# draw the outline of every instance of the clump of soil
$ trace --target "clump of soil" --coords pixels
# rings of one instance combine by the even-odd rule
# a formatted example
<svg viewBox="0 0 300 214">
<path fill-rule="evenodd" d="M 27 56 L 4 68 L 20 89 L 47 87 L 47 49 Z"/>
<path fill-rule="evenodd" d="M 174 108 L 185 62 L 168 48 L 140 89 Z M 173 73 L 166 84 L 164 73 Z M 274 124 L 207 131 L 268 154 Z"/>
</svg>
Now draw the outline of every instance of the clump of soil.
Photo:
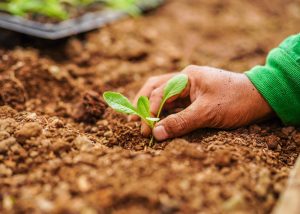
<svg viewBox="0 0 300 214">
<path fill-rule="evenodd" d="M 11 78 L 4 76 L 0 76 L 0 105 L 9 105 L 13 107 L 18 110 L 23 110 L 26 100 L 26 93 L 22 84 L 15 78 Z"/>
<path fill-rule="evenodd" d="M 73 114 L 73 118 L 77 121 L 82 122 L 93 123 L 102 118 L 103 114 L 104 114 L 107 107 L 106 103 L 105 102 L 102 98 L 100 94 L 94 91 L 89 91 L 85 93 L 84 93 L 80 101 L 75 108 L 75 110 Z"/>
<path fill-rule="evenodd" d="M 20 142 L 24 142 L 29 139 L 33 137 L 37 137 L 41 134 L 42 130 L 42 128 L 38 123 L 34 122 L 27 122 L 29 123 L 25 123 L 20 129 L 15 132 L 15 136 L 18 141 Z"/>
<path fill-rule="evenodd" d="M 102 102 L 101 93 L 107 90 L 114 90 L 133 98 L 139 89 L 150 76 L 182 70 L 188 64 L 208 65 L 241 72 L 255 65 L 264 63 L 267 53 L 288 35 L 299 32 L 300 6 L 297 1 L 272 1 L 271 7 L 268 1 L 245 0 L 241 1 L 203 0 L 172 0 L 156 11 L 139 18 L 123 20 L 99 30 L 58 42 L 46 42 L 12 33 L 4 35 L 11 40 L 0 45 L 0 213 L 172 213 L 176 212 L 195 213 L 270 213 L 285 187 L 289 173 L 300 151 L 300 128 L 286 127 L 276 120 L 233 130 L 221 130 L 201 129 L 177 139 L 157 143 L 154 148 L 148 148 L 149 139 L 140 134 L 140 122 L 128 122 L 126 116 L 113 111 Z M 4 34 L 0 33 L 0 42 Z"/>
</svg>

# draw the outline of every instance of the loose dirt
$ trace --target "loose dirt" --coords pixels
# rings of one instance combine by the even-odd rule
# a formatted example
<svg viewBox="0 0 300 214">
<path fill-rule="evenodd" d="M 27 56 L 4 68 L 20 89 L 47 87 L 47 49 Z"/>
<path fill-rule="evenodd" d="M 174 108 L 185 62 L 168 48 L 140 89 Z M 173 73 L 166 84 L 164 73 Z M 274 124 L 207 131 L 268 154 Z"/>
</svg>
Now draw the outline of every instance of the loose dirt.
<svg viewBox="0 0 300 214">
<path fill-rule="evenodd" d="M 207 65 L 242 72 L 257 64 L 262 64 L 269 50 L 289 35 L 300 31 L 300 2 L 295 0 L 280 1 L 245 0 L 241 1 L 227 0 L 170 0 L 162 7 L 141 17 L 122 20 L 98 30 L 61 41 L 49 42 L 32 38 L 1 30 L 0 35 L 0 199 L 0 213 L 179 213 L 270 213 L 285 187 L 288 175 L 300 151 L 300 128 L 285 127 L 277 120 L 229 131 L 208 129 L 198 130 L 181 138 L 157 144 L 151 149 L 146 147 L 150 139 L 142 137 L 139 132 L 140 122 L 127 122 L 126 117 L 107 108 L 100 95 L 106 90 L 120 91 L 132 99 L 147 77 L 168 72 L 179 71 L 189 64 Z"/>
</svg>

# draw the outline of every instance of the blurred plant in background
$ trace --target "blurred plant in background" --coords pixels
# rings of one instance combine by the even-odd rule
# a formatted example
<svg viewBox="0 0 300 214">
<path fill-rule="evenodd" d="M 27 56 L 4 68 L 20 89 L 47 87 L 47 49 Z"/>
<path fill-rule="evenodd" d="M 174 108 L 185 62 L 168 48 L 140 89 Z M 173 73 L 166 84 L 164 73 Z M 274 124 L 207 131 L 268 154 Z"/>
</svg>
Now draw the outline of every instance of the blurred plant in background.
<svg viewBox="0 0 300 214">
<path fill-rule="evenodd" d="M 77 8 L 81 8 L 88 7 L 94 5 L 101 5 L 107 8 L 115 9 L 124 11 L 131 15 L 136 15 L 140 13 L 140 10 L 137 4 L 140 0 L 7 0 L 0 3 L 0 10 L 4 11 L 17 16 L 26 16 L 30 14 L 36 14 L 41 15 L 59 20 L 64 20 L 70 18 L 70 13 L 67 8 L 73 7 Z"/>
</svg>

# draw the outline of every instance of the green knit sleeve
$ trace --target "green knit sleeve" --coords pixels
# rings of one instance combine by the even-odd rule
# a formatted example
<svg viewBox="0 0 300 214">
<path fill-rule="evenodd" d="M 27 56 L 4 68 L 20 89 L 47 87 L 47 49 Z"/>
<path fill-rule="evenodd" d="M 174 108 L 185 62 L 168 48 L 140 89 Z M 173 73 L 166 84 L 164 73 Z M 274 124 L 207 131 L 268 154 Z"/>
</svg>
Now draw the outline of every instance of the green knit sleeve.
<svg viewBox="0 0 300 214">
<path fill-rule="evenodd" d="M 300 125 L 300 33 L 287 38 L 276 48 L 271 51 L 268 55 L 265 66 L 256 66 L 246 73 L 246 74 L 250 80 L 270 105 L 279 117 L 285 124 L 296 125 Z"/>
</svg>

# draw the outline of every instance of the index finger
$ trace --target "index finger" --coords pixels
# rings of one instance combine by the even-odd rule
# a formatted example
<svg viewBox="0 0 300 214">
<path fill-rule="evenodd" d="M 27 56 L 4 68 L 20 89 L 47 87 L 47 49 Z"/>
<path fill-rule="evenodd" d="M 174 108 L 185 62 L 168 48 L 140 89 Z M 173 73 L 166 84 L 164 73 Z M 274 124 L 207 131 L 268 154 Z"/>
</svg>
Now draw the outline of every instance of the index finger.
<svg viewBox="0 0 300 214">
<path fill-rule="evenodd" d="M 157 116 L 159 110 L 162 104 L 164 91 L 165 87 L 167 83 L 164 83 L 159 87 L 152 91 L 150 98 L 150 111 L 153 115 Z M 187 85 L 181 93 L 173 96 L 166 100 L 166 104 L 169 104 L 175 101 L 179 98 L 184 98 L 188 96 L 189 94 L 190 88 L 190 84 L 188 83 Z M 163 107 L 165 107 L 164 105 Z"/>
<path fill-rule="evenodd" d="M 144 96 L 148 97 L 150 96 L 152 91 L 157 88 L 162 84 L 166 82 L 168 80 L 173 76 L 174 76 L 174 73 L 168 73 L 170 74 L 166 74 L 152 77 L 148 79 L 144 85 L 139 91 L 135 97 L 133 102 L 135 103 L 133 104 L 137 104 L 138 99 L 140 96 Z"/>
<path fill-rule="evenodd" d="M 173 76 L 176 74 L 174 73 L 168 73 L 170 74 L 166 74 L 149 78 L 144 85 L 137 94 L 134 99 L 133 103 L 136 105 L 138 100 L 140 96 L 144 96 L 148 97 L 151 95 L 152 91 L 159 87 L 159 86 L 163 84 Z M 133 115 L 129 117 L 129 120 L 136 120 L 139 118 L 135 115 Z"/>
</svg>

